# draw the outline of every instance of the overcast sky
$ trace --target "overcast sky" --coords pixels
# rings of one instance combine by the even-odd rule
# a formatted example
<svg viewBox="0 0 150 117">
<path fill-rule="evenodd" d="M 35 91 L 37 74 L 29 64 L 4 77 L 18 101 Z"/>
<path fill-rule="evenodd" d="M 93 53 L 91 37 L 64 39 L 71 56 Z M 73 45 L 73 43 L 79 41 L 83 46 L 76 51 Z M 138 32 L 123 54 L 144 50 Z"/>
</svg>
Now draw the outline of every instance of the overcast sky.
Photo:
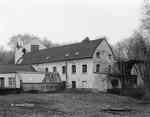
<svg viewBox="0 0 150 117">
<path fill-rule="evenodd" d="M 140 15 L 142 3 L 145 0 L 0 0 L 0 45 L 4 45 L 5 47 L 10 37 L 16 34 L 22 33 L 28 33 L 36 35 L 42 38 L 45 37 L 56 43 L 68 43 L 73 42 L 80 41 L 87 36 L 88 36 L 92 39 L 103 36 L 107 36 L 111 43 L 114 43 L 127 37 L 131 35 L 134 30 L 139 24 Z"/>
</svg>

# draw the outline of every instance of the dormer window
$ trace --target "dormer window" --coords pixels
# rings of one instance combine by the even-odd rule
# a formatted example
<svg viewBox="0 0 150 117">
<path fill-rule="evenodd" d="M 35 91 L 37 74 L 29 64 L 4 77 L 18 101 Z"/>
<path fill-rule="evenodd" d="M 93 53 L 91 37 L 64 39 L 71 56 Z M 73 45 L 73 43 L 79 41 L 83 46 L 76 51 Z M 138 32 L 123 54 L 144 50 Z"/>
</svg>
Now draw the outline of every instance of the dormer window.
<svg viewBox="0 0 150 117">
<path fill-rule="evenodd" d="M 69 56 L 68 52 L 66 55 L 65 53 L 65 57 L 68 57 Z"/>
<path fill-rule="evenodd" d="M 100 52 L 96 52 L 96 57 L 99 58 L 100 58 Z"/>
<path fill-rule="evenodd" d="M 75 55 L 79 55 L 79 52 L 75 52 Z"/>
</svg>

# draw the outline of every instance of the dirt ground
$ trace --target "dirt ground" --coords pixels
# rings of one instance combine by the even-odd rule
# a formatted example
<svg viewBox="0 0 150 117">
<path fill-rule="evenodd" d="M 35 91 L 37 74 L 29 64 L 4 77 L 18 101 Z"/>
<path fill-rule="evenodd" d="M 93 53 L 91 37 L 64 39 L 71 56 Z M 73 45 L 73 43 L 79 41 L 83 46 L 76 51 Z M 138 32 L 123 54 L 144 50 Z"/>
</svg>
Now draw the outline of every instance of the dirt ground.
<svg viewBox="0 0 150 117">
<path fill-rule="evenodd" d="M 139 104 L 138 101 L 131 98 L 124 97 L 103 93 L 82 93 L 84 92 L 76 93 L 64 92 L 62 93 L 55 93 L 35 94 L 17 94 L 1 95 L 0 98 L 0 117 L 150 117 L 150 104 Z M 133 111 L 129 112 L 106 112 L 102 110 L 103 108 L 108 106 L 108 105 L 112 107 L 127 107 L 133 109 Z M 30 104 L 30 105 L 23 107 L 25 106 L 15 106 L 15 104 Z"/>
</svg>

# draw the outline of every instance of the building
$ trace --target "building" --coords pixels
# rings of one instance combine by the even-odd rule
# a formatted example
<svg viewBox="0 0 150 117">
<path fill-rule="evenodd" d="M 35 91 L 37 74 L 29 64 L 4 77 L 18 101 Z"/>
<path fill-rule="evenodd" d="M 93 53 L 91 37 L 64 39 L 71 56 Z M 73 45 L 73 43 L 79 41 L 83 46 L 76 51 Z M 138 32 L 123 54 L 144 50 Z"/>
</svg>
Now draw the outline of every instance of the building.
<svg viewBox="0 0 150 117">
<path fill-rule="evenodd" d="M 30 65 L 0 65 L 0 89 L 20 89 L 23 81 L 23 83 L 37 83 L 42 82 L 42 81 L 44 77 L 44 73 L 38 72 L 36 72 L 34 68 Z"/>
<path fill-rule="evenodd" d="M 97 40 L 90 40 L 87 36 L 82 42 L 71 44 L 45 49 L 42 43 L 41 43 L 37 40 L 28 44 L 28 46 L 24 45 L 19 47 L 20 48 L 16 48 L 16 56 L 15 58 L 16 64 L 27 65 L 32 65 L 36 71 L 46 71 L 53 72 L 57 71 L 60 75 L 62 81 L 66 81 L 67 83 L 67 87 L 70 88 L 90 88 L 97 89 L 101 91 L 105 91 L 109 88 L 111 87 L 108 79 L 107 74 L 111 69 L 114 59 L 113 60 L 114 56 L 111 46 L 110 46 L 105 38 L 95 39 Z"/>
</svg>

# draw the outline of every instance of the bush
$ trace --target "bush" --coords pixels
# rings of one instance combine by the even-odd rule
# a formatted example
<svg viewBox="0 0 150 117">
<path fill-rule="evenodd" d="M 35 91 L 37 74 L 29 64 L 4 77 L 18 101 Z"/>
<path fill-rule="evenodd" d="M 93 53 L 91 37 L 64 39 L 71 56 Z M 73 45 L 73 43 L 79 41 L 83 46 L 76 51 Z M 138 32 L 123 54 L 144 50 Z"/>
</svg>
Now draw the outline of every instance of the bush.
<svg viewBox="0 0 150 117">
<path fill-rule="evenodd" d="M 139 87 L 140 88 L 130 88 L 126 89 L 123 91 L 123 95 L 132 97 L 138 99 L 142 99 L 143 98 L 145 94 L 145 90 L 144 89 Z"/>
<path fill-rule="evenodd" d="M 120 94 L 121 93 L 121 89 L 117 88 L 112 88 L 114 89 L 108 89 L 107 92 L 109 93 L 116 94 Z"/>
</svg>

